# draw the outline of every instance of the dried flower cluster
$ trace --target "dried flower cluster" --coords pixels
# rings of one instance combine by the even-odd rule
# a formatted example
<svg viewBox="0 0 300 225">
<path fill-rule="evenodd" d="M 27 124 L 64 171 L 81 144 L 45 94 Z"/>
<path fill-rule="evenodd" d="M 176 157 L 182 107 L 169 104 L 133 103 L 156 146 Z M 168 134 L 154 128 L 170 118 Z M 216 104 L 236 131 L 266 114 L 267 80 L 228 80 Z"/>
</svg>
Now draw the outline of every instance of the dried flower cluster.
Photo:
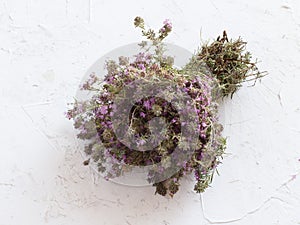
<svg viewBox="0 0 300 225">
<path fill-rule="evenodd" d="M 95 74 L 91 74 L 90 78 L 82 85 L 81 90 L 93 91 L 93 96 L 87 101 L 76 101 L 67 113 L 67 117 L 74 120 L 74 126 L 78 131 L 78 138 L 89 141 L 84 150 L 89 159 L 85 164 L 89 164 L 90 160 L 97 164 L 98 171 L 104 174 L 107 179 L 121 176 L 133 166 L 140 166 L 157 165 L 148 172 L 148 181 L 156 187 L 156 193 L 163 195 L 168 194 L 172 196 L 179 190 L 180 180 L 185 174 L 194 174 L 195 182 L 194 190 L 199 193 L 204 191 L 209 185 L 224 152 L 226 141 L 221 134 L 223 127 L 218 121 L 218 98 L 233 94 L 243 81 L 250 76 L 257 78 L 261 76 L 254 63 L 250 62 L 251 53 L 244 53 L 245 42 L 240 39 L 236 41 L 229 41 L 225 32 L 222 38 L 218 38 L 215 42 L 203 46 L 198 53 L 187 62 L 186 66 L 180 69 L 174 67 L 172 57 L 165 55 L 163 41 L 172 30 L 172 24 L 167 19 L 157 33 L 151 29 L 146 30 L 143 18 L 135 17 L 134 26 L 141 28 L 143 35 L 151 42 L 150 46 L 145 42 L 141 43 L 142 51 L 131 59 L 120 56 L 119 62 L 109 61 L 106 64 L 107 73 L 104 80 L 100 80 Z M 194 108 L 186 108 L 179 113 L 178 108 L 185 107 L 179 101 L 176 107 L 164 98 L 158 97 L 154 94 L 140 99 L 133 103 L 126 121 L 117 113 L 116 99 L 125 88 L 135 89 L 135 81 L 141 81 L 151 84 L 157 82 L 172 81 L 185 94 L 190 98 Z M 193 131 L 197 138 L 192 140 L 188 137 L 182 135 L 182 129 L 188 128 L 189 124 L 182 121 L 180 113 L 188 117 L 194 112 L 196 116 L 197 125 Z M 157 137 L 153 139 L 151 135 L 155 129 L 149 122 L 156 118 L 163 118 L 168 126 L 158 126 L 163 137 Z M 126 145 L 114 131 L 119 130 L 123 134 L 129 131 L 135 141 L 133 148 Z M 170 171 L 170 176 L 164 179 L 156 179 L 170 169 L 172 164 L 181 166 L 175 171 Z M 138 148 L 145 145 L 150 138 L 154 148 L 149 151 L 137 151 Z M 184 157 L 191 141 L 195 142 L 189 158 L 185 159 Z M 137 99 L 142 94 L 137 91 L 133 93 L 132 99 Z M 177 99 L 175 92 L 171 99 Z M 215 95 L 220 89 L 221 95 Z M 174 148 L 180 149 L 175 153 Z M 170 88 L 169 93 L 173 93 Z"/>
</svg>

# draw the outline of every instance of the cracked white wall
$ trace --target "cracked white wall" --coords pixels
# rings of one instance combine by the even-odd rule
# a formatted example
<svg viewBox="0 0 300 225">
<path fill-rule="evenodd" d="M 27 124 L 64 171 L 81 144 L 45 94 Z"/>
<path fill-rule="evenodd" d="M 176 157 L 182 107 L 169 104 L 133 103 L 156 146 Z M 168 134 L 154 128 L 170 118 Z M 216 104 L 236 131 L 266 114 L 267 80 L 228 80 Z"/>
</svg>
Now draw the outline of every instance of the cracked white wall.
<svg viewBox="0 0 300 225">
<path fill-rule="evenodd" d="M 185 1 L 181 0 L 149 1 L 63 0 L 0 0 L 0 125 L 0 225 L 34 224 L 99 225 L 129 224 L 133 225 L 146 224 L 231 224 L 235 225 L 256 224 L 272 225 L 279 224 L 289 225 L 300 224 L 300 88 L 300 2 L 295 0 L 252 1 L 234 0 Z M 228 147 L 224 162 L 219 169 L 221 176 L 216 176 L 212 187 L 200 197 L 192 191 L 193 183 L 189 178 L 184 181 L 178 194 L 172 200 L 153 195 L 154 188 L 129 188 L 104 181 L 94 176 L 88 168 L 82 166 L 82 160 L 71 123 L 64 118 L 67 103 L 71 102 L 81 78 L 89 66 L 103 54 L 117 47 L 140 40 L 140 33 L 132 26 L 132 20 L 137 15 L 143 16 L 150 26 L 158 27 L 166 17 L 173 21 L 174 31 L 167 40 L 192 51 L 204 40 L 214 38 L 226 29 L 230 37 L 242 36 L 248 43 L 248 48 L 261 62 L 258 66 L 270 74 L 254 87 L 248 88 L 246 84 L 233 98 L 225 101 L 221 110 L 225 128 L 224 134 L 228 137 Z"/>
</svg>

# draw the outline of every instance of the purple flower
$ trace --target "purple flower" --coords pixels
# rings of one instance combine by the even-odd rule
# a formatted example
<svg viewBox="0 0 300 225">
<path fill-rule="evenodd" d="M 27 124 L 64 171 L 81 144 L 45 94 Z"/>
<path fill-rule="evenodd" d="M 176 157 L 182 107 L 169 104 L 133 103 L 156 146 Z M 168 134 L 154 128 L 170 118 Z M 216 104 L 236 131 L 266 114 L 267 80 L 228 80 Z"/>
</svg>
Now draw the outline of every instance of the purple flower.
<svg viewBox="0 0 300 225">
<path fill-rule="evenodd" d="M 144 64 L 143 63 L 139 63 L 141 64 L 138 64 L 139 69 L 140 69 L 144 71 L 146 69 Z"/>
<path fill-rule="evenodd" d="M 124 74 L 127 75 L 129 74 L 129 70 L 127 69 L 125 69 Z"/>
<path fill-rule="evenodd" d="M 206 134 L 204 133 L 202 133 L 201 132 L 200 137 L 205 139 L 206 138 Z"/>
<path fill-rule="evenodd" d="M 141 139 L 137 141 L 137 145 L 140 146 L 144 145 L 146 142 L 144 139 Z"/>
<path fill-rule="evenodd" d="M 168 29 L 172 29 L 172 24 L 169 19 L 166 19 L 163 23 Z"/>
<path fill-rule="evenodd" d="M 154 97 L 150 98 L 151 105 L 152 104 L 156 103 L 155 102 L 155 98 Z"/>
<path fill-rule="evenodd" d="M 196 180 L 199 180 L 200 177 L 198 172 L 196 170 L 195 172 L 195 176 Z"/>
<path fill-rule="evenodd" d="M 160 30 L 161 33 L 164 33 L 165 32 L 165 28 L 163 26 Z"/>
<path fill-rule="evenodd" d="M 141 112 L 140 115 L 141 117 L 145 118 L 146 114 L 143 112 Z"/>
<path fill-rule="evenodd" d="M 107 105 L 102 105 L 104 106 L 101 106 L 99 110 L 100 114 L 104 115 L 107 114 L 108 110 L 107 111 L 108 107 Z"/>
<path fill-rule="evenodd" d="M 69 120 L 73 118 L 73 115 L 71 110 L 70 110 L 66 112 L 65 111 L 65 116 L 66 116 L 68 120 L 69 118 Z"/>
<path fill-rule="evenodd" d="M 150 100 L 146 100 L 143 104 L 144 106 L 147 110 L 151 109 L 151 104 Z"/>
<path fill-rule="evenodd" d="M 140 62 L 144 61 L 145 55 L 143 52 L 138 53 L 135 57 L 137 58 L 135 58 L 135 62 Z"/>
</svg>

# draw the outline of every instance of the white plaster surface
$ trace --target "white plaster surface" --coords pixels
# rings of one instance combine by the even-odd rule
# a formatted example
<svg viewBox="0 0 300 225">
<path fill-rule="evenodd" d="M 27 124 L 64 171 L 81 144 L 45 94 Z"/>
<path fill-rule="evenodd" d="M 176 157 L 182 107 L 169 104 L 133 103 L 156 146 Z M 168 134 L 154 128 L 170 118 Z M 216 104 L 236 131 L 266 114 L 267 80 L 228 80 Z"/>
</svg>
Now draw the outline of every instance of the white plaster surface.
<svg viewBox="0 0 300 225">
<path fill-rule="evenodd" d="M 0 225 L 38 225 L 42 224 L 57 225 L 138 225 L 142 224 L 159 225 L 229 224 L 236 225 L 291 225 L 300 224 L 300 34 L 300 0 L 282 0 L 223 0 L 187 1 L 181 0 L 123 1 L 109 0 L 0 0 L 0 209 Z M 172 199 L 154 195 L 154 187 L 131 188 L 104 181 L 82 165 L 82 159 L 71 122 L 63 118 L 68 102 L 72 102 L 81 78 L 90 65 L 105 53 L 117 47 L 140 40 L 140 34 L 131 23 L 136 15 L 143 16 L 148 25 L 159 28 L 165 17 L 173 21 L 174 31 L 167 40 L 192 51 L 201 43 L 200 36 L 205 40 L 217 37 L 225 28 L 231 37 L 241 36 L 249 42 L 248 49 L 261 61 L 260 68 L 270 74 L 254 87 L 244 87 L 231 99 L 226 100 L 223 105 L 224 133 L 228 138 L 228 149 L 223 163 L 219 168 L 220 176 L 215 176 L 212 187 L 200 196 L 192 192 L 193 184 L 191 178 L 185 179 L 178 194 Z"/>
</svg>

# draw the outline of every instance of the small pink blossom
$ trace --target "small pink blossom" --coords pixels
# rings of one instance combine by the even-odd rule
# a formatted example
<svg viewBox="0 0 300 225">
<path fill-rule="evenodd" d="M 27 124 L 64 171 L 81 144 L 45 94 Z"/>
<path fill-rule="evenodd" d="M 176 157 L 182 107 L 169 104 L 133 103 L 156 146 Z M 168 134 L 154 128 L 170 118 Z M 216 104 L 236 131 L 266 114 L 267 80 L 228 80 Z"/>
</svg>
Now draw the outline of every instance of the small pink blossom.
<svg viewBox="0 0 300 225">
<path fill-rule="evenodd" d="M 151 102 L 148 100 L 147 100 L 143 103 L 144 107 L 148 110 L 151 109 Z"/>
<path fill-rule="evenodd" d="M 101 106 L 99 110 L 100 114 L 104 115 L 107 114 L 108 110 L 107 111 L 108 107 L 107 105 L 102 105 L 104 106 Z"/>
<path fill-rule="evenodd" d="M 141 112 L 140 115 L 141 117 L 145 118 L 146 114 L 143 112 Z"/>
<path fill-rule="evenodd" d="M 163 23 L 164 25 L 168 27 L 168 29 L 172 29 L 172 24 L 169 19 L 166 19 Z"/>
</svg>

